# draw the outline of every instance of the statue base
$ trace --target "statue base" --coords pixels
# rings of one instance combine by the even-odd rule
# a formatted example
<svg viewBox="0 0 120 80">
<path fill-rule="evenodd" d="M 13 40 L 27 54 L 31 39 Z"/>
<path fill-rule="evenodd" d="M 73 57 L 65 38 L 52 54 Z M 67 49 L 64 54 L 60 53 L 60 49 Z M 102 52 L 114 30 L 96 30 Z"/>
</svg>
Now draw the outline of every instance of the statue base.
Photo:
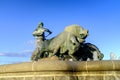
<svg viewBox="0 0 120 80">
<path fill-rule="evenodd" d="M 13 64 L 1 65 L 0 68 L 0 80 L 120 80 L 120 60 L 111 60 L 93 61 L 69 61 L 51 60 L 40 60 L 42 61 L 34 62 L 29 62 Z"/>
</svg>

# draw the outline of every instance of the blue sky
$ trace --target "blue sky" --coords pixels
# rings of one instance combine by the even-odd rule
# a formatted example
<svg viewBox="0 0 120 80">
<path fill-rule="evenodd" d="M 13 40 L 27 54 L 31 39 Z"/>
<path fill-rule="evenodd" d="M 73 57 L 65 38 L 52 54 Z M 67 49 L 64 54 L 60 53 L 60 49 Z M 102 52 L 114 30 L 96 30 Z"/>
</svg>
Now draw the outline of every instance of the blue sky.
<svg viewBox="0 0 120 80">
<path fill-rule="evenodd" d="M 21 62 L 30 61 L 30 57 L 32 52 L 35 48 L 34 40 L 36 39 L 32 36 L 32 33 L 36 27 L 37 27 L 39 22 L 44 22 L 44 27 L 48 28 L 49 29 L 53 32 L 48 38 L 47 36 L 48 39 L 53 37 L 63 31 L 64 27 L 73 24 L 78 24 L 89 30 L 89 35 L 86 39 L 86 42 L 89 42 L 95 44 L 100 50 L 104 55 L 104 60 L 109 60 L 110 58 L 110 54 L 111 52 L 115 53 L 118 58 L 120 55 L 120 47 L 119 43 L 120 39 L 119 35 L 120 33 L 120 4 L 120 0 L 0 0 L 0 64 L 5 64 Z"/>
</svg>

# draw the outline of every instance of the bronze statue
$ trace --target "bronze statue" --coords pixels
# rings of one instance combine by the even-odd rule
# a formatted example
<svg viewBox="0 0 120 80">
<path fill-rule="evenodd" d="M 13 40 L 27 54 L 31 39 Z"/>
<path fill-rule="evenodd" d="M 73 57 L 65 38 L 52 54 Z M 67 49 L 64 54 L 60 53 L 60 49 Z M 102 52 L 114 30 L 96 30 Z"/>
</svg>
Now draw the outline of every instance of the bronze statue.
<svg viewBox="0 0 120 80">
<path fill-rule="evenodd" d="M 76 60 L 73 55 L 75 51 L 77 51 L 80 45 L 80 44 L 84 42 L 86 37 L 88 34 L 88 30 L 87 30 L 83 28 L 78 25 L 69 25 L 71 26 L 67 26 L 62 33 L 61 33 L 57 36 L 49 40 L 45 40 L 43 43 L 42 47 L 40 51 L 34 59 L 36 61 L 47 56 L 47 57 L 51 57 L 55 55 L 59 57 L 62 55 L 67 54 L 74 60 Z M 81 36 L 78 36 L 79 35 Z"/>
<path fill-rule="evenodd" d="M 43 25 L 43 23 L 41 23 L 38 27 L 33 33 L 33 36 L 36 36 L 38 41 L 37 40 L 37 45 L 39 45 L 42 47 L 37 47 L 33 54 L 31 58 L 32 61 L 37 61 L 42 59 L 43 61 L 45 58 L 52 59 L 66 60 L 81 61 L 87 61 L 88 59 L 91 60 L 102 60 L 104 56 L 99 50 L 96 46 L 90 43 L 85 43 L 85 40 L 88 35 L 88 30 L 78 25 L 70 25 L 66 27 L 65 27 L 64 31 L 59 34 L 56 36 L 50 39 L 45 39 L 44 33 L 44 29 L 43 28 L 43 33 L 42 31 L 41 28 Z M 47 29 L 45 30 L 50 33 L 52 32 Z M 43 34 L 39 33 L 42 32 L 42 33 Z M 41 39 L 41 43 L 40 41 Z"/>
<path fill-rule="evenodd" d="M 37 54 L 39 53 L 42 46 L 44 40 L 46 40 L 46 38 L 45 37 L 46 37 L 52 33 L 49 29 L 45 28 L 42 27 L 44 26 L 43 22 L 40 22 L 38 26 L 32 34 L 34 34 L 32 35 L 36 37 L 36 41 L 37 43 L 36 48 L 31 57 L 31 60 L 33 60 L 33 59 L 36 55 Z M 50 33 L 46 36 L 45 35 L 45 31 L 46 32 Z"/>
<path fill-rule="evenodd" d="M 45 36 L 46 38 L 45 33 L 46 32 L 48 32 L 50 35 L 52 33 L 49 29 L 45 28 L 42 27 L 44 26 L 43 22 L 40 22 L 38 26 L 32 34 L 34 35 L 32 36 L 36 36 L 39 37 L 40 36 L 43 41 L 46 40 Z"/>
</svg>

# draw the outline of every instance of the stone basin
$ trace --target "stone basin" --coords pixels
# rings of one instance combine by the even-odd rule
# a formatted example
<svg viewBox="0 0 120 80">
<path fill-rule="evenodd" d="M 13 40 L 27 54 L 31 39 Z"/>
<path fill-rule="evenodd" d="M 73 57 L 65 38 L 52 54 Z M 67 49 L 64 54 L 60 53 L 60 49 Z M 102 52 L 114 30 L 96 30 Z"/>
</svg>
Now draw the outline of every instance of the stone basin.
<svg viewBox="0 0 120 80">
<path fill-rule="evenodd" d="M 42 60 L 38 61 L 30 62 L 18 63 L 14 64 L 0 65 L 0 80 L 120 80 L 120 60 L 111 60 L 93 61 L 69 61 L 51 60 Z"/>
</svg>

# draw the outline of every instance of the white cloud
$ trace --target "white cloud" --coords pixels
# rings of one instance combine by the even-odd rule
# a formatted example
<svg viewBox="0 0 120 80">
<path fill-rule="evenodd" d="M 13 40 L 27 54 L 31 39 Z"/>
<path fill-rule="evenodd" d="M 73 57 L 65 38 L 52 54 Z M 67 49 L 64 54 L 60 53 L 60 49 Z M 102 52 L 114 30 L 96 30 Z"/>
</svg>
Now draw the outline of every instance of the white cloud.
<svg viewBox="0 0 120 80">
<path fill-rule="evenodd" d="M 0 56 L 5 56 L 5 53 L 0 52 Z"/>
<path fill-rule="evenodd" d="M 13 57 L 28 57 L 33 53 L 29 51 L 27 51 L 25 52 L 19 53 L 7 52 L 8 53 L 4 52 L 0 52 L 0 56 Z M 26 53 L 27 53 L 27 54 L 26 55 Z"/>
</svg>

